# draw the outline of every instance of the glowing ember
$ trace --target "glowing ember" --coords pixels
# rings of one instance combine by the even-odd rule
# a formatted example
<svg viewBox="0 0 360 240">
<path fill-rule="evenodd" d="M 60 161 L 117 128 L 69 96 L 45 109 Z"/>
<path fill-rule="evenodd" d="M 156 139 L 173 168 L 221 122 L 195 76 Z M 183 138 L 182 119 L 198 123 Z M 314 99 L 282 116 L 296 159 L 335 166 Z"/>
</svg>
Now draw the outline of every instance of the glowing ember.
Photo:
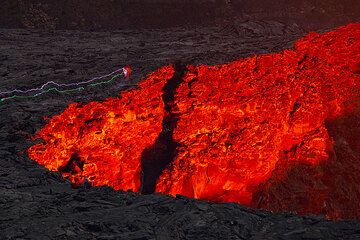
<svg viewBox="0 0 360 240">
<path fill-rule="evenodd" d="M 248 205 L 277 211 L 288 210 L 303 213 L 324 214 L 330 218 L 360 217 L 358 186 L 360 179 L 358 163 L 360 159 L 359 131 L 360 67 L 360 24 L 352 24 L 334 31 L 323 34 L 312 33 L 296 43 L 294 49 L 275 54 L 259 55 L 223 65 L 211 66 L 165 67 L 153 73 L 140 83 L 138 89 L 122 93 L 119 98 L 111 98 L 102 103 L 92 102 L 84 105 L 72 104 L 61 114 L 52 118 L 46 126 L 37 133 L 37 137 L 44 139 L 45 143 L 32 146 L 28 152 L 30 157 L 53 171 L 59 171 L 77 185 L 87 179 L 95 186 L 108 185 L 118 189 L 140 191 L 142 177 L 142 193 L 155 191 L 173 195 L 177 194 L 216 201 L 233 201 Z M 344 178 L 349 186 L 344 187 Z"/>
</svg>

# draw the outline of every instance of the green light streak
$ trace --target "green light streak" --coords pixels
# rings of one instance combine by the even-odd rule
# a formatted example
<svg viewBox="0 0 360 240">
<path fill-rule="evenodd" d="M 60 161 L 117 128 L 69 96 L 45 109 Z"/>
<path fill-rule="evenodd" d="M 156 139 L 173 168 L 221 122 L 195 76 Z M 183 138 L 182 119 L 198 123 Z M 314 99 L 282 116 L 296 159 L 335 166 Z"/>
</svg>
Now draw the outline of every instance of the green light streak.
<svg viewBox="0 0 360 240">
<path fill-rule="evenodd" d="M 16 99 L 28 99 L 35 98 L 43 94 L 51 92 L 62 93 L 70 93 L 78 91 L 81 91 L 85 89 L 85 87 L 95 87 L 100 85 L 109 84 L 113 82 L 114 82 L 115 79 L 122 75 L 123 74 L 119 74 L 117 75 L 116 75 L 109 80 L 97 83 L 90 84 L 84 87 L 80 87 L 73 89 L 64 90 L 60 90 L 57 88 L 56 87 L 48 89 L 44 91 L 33 95 L 25 96 L 18 95 L 14 95 L 10 97 L 1 98 L 0 101 L 1 102 L 3 102 L 7 100 Z"/>
</svg>

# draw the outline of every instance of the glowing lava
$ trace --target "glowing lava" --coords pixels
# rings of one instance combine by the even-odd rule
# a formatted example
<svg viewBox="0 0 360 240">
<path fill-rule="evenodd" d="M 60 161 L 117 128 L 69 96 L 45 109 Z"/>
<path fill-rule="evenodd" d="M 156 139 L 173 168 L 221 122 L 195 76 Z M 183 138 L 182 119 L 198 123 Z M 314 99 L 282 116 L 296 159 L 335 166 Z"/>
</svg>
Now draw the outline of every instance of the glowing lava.
<svg viewBox="0 0 360 240">
<path fill-rule="evenodd" d="M 28 150 L 29 156 L 52 171 L 59 171 L 76 185 L 81 184 L 86 177 L 94 186 L 109 185 L 116 189 L 140 191 L 142 181 L 142 192 L 155 191 L 173 195 L 177 194 L 214 201 L 233 201 L 255 207 L 279 211 L 285 210 L 303 213 L 323 214 L 330 218 L 351 218 L 360 217 L 359 165 L 360 157 L 359 133 L 360 117 L 360 24 L 352 24 L 324 34 L 311 33 L 296 43 L 294 49 L 272 54 L 254 56 L 223 65 L 211 66 L 164 67 L 151 74 L 139 84 L 139 88 L 121 93 L 120 98 L 110 98 L 103 102 L 91 102 L 87 104 L 72 104 L 61 114 L 52 118 L 46 126 L 37 133 L 37 137 L 43 139 L 44 143 L 35 145 Z"/>
<path fill-rule="evenodd" d="M 139 89 L 123 92 L 119 98 L 110 98 L 103 102 L 91 102 L 87 104 L 72 104 L 61 114 L 50 119 L 49 123 L 37 134 L 46 142 L 31 147 L 28 152 L 30 157 L 53 171 L 59 171 L 76 185 L 83 183 L 85 178 L 95 186 L 108 185 L 116 189 L 139 191 L 140 183 L 141 164 L 140 159 L 143 150 L 153 144 L 162 129 L 161 122 L 164 116 L 164 105 L 161 98 L 163 86 L 173 74 L 173 67 L 165 67 L 150 75 L 148 79 L 139 84 Z"/>
</svg>

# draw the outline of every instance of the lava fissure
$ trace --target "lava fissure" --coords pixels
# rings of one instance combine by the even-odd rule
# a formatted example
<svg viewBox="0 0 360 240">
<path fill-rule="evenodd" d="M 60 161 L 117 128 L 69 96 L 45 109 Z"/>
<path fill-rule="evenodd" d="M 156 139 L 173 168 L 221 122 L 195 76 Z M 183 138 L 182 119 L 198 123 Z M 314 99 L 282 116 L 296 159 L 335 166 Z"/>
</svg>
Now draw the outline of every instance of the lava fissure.
<svg viewBox="0 0 360 240">
<path fill-rule="evenodd" d="M 164 105 L 165 116 L 162 122 L 162 130 L 155 142 L 151 147 L 145 149 L 142 154 L 141 159 L 142 176 L 141 181 L 141 193 L 146 194 L 150 194 L 155 191 L 156 183 L 163 171 L 173 160 L 177 154 L 176 150 L 179 146 L 178 142 L 174 141 L 173 136 L 177 123 L 178 117 L 176 113 L 174 113 L 174 101 L 176 90 L 183 80 L 183 77 L 186 71 L 186 67 L 181 63 L 178 62 L 173 65 L 175 71 L 173 77 L 167 81 L 162 90 L 163 92 L 162 98 Z"/>
</svg>

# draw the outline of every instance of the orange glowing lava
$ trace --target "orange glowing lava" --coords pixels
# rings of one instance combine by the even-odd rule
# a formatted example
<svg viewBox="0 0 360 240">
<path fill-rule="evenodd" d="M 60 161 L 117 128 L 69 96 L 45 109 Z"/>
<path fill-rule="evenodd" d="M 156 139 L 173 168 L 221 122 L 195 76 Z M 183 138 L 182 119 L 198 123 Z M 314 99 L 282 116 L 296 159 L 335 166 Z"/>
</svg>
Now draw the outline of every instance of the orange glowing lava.
<svg viewBox="0 0 360 240">
<path fill-rule="evenodd" d="M 64 177 L 68 178 L 76 185 L 80 184 L 86 179 L 95 186 L 108 185 L 116 189 L 139 191 L 141 166 L 140 159 L 142 151 L 154 143 L 162 128 L 161 123 L 164 113 L 164 105 L 161 99 L 163 86 L 173 73 L 172 67 L 165 67 L 149 75 L 148 79 L 139 84 L 139 89 L 123 92 L 119 98 L 110 98 L 103 102 L 92 102 L 85 104 L 72 104 L 61 114 L 50 119 L 49 123 L 36 135 L 46 142 L 30 148 L 28 152 L 30 157 L 53 171 L 61 171 Z"/>
<path fill-rule="evenodd" d="M 295 43 L 295 48 L 278 53 L 253 56 L 223 65 L 209 66 L 166 66 L 151 74 L 139 84 L 138 89 L 125 91 L 117 98 L 110 98 L 103 102 L 92 102 L 85 104 L 72 104 L 62 113 L 50 119 L 46 126 L 36 134 L 45 142 L 31 147 L 28 151 L 29 157 L 53 171 L 59 171 L 77 186 L 86 179 L 95 186 L 108 185 L 116 189 L 150 192 L 155 191 L 173 195 L 177 194 L 214 201 L 232 201 L 255 207 L 278 211 L 293 211 L 303 214 L 323 214 L 330 218 L 360 218 L 360 197 L 358 183 L 360 179 L 360 144 L 360 24 L 351 24 L 324 34 L 311 33 Z"/>
</svg>

